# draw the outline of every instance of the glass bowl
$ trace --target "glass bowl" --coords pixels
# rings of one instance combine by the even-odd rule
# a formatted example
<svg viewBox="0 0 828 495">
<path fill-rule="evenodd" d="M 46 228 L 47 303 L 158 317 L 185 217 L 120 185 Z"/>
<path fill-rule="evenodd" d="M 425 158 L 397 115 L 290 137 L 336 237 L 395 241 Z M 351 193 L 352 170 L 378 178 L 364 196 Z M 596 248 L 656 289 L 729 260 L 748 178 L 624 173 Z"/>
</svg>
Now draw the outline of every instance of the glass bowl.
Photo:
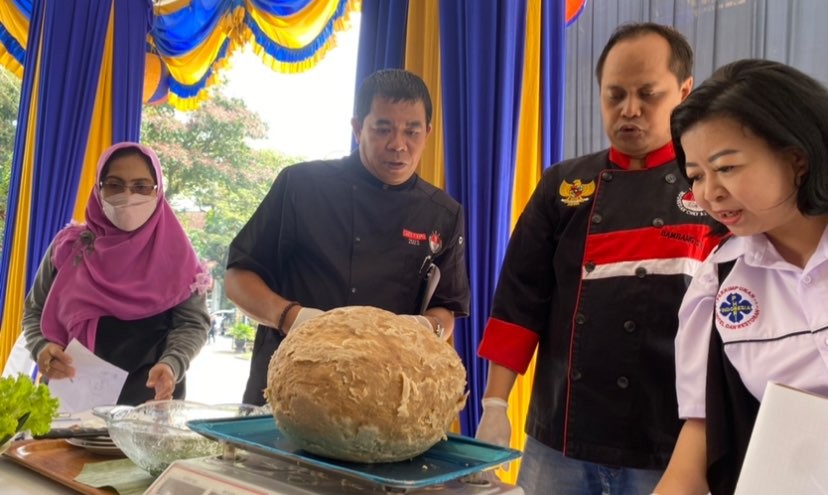
<svg viewBox="0 0 828 495">
<path fill-rule="evenodd" d="M 115 444 L 130 460 L 153 476 L 157 476 L 176 460 L 217 455 L 221 454 L 222 448 L 219 443 L 190 430 L 186 425 L 187 421 L 198 419 L 213 419 L 245 416 L 261 411 L 257 407 L 239 404 L 223 405 L 210 405 L 178 400 L 151 402 L 137 406 L 114 406 L 94 409 L 95 414 L 105 419 L 110 436 Z"/>
</svg>

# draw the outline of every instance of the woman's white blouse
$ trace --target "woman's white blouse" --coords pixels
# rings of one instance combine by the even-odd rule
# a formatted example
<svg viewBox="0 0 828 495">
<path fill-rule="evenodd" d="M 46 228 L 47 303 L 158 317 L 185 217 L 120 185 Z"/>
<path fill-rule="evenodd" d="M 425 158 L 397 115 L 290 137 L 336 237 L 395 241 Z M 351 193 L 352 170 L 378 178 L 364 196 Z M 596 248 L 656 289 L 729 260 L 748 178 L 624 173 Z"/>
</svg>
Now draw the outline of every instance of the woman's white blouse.
<svg viewBox="0 0 828 495">
<path fill-rule="evenodd" d="M 680 418 L 704 418 L 707 357 L 714 310 L 717 330 L 721 336 L 727 356 L 740 375 L 747 389 L 760 401 L 767 382 L 776 382 L 828 396 L 828 230 L 826 230 L 816 251 L 803 270 L 785 261 L 764 235 L 731 238 L 719 249 L 713 252 L 702 265 L 690 285 L 680 308 L 676 348 L 677 391 Z M 731 272 L 719 287 L 716 263 L 736 260 Z"/>
</svg>

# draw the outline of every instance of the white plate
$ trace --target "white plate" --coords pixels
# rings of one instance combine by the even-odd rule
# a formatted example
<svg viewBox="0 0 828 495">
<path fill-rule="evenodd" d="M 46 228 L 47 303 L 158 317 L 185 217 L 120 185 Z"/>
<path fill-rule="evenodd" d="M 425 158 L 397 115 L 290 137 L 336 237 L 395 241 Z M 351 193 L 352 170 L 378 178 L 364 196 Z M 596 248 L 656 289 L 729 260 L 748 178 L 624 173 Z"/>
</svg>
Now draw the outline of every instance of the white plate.
<svg viewBox="0 0 828 495">
<path fill-rule="evenodd" d="M 122 455 L 121 451 L 110 439 L 107 441 L 86 439 L 82 438 L 69 438 L 65 441 L 72 445 L 86 449 L 91 452 L 103 455 Z"/>
<path fill-rule="evenodd" d="M 76 437 L 72 440 L 76 440 L 78 445 L 85 446 L 93 446 L 110 447 L 115 446 L 114 442 L 108 437 Z"/>
</svg>

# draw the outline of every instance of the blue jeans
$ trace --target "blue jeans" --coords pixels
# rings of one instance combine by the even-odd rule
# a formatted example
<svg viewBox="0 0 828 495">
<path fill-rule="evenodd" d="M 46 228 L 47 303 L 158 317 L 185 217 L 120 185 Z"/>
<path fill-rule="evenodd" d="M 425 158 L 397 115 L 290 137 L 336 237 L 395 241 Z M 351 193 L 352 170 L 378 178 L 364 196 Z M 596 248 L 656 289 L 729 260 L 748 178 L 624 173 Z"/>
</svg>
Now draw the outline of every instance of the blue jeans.
<svg viewBox="0 0 828 495">
<path fill-rule="evenodd" d="M 566 457 L 559 451 L 551 448 L 530 437 L 527 437 L 518 478 L 518 485 L 529 495 L 650 495 L 664 471 L 614 467 L 582 461 Z"/>
</svg>

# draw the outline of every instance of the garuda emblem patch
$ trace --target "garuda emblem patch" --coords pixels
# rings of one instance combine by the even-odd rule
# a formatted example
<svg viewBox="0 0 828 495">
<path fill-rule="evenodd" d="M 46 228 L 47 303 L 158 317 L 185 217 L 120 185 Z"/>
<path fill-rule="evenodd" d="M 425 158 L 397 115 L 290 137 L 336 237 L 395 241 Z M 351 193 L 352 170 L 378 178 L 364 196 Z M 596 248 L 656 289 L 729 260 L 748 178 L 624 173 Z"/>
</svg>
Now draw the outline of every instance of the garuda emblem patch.
<svg viewBox="0 0 828 495">
<path fill-rule="evenodd" d="M 595 191 L 595 185 L 594 180 L 584 184 L 579 178 L 570 183 L 565 180 L 563 180 L 560 186 L 559 192 L 561 196 L 561 200 L 565 205 L 573 207 L 584 203 L 588 201 Z"/>
</svg>

